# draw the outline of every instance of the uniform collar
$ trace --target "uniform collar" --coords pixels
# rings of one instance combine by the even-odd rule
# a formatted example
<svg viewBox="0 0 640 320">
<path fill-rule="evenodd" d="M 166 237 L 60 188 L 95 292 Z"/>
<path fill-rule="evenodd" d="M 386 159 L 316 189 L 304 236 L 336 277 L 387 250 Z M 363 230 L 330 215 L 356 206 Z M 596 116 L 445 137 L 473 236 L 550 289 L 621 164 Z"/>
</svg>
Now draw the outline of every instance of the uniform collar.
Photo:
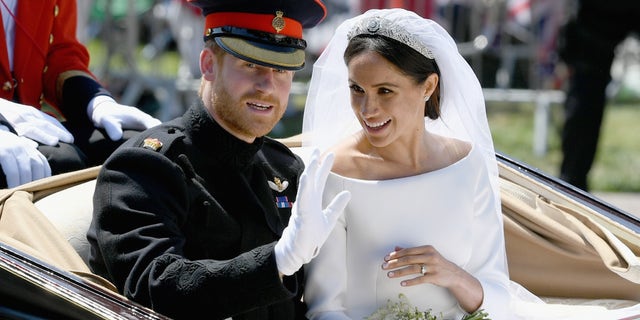
<svg viewBox="0 0 640 320">
<path fill-rule="evenodd" d="M 216 158 L 219 162 L 232 167 L 241 169 L 247 167 L 251 162 L 256 154 L 261 148 L 264 141 L 264 137 L 256 138 L 253 143 L 248 143 L 235 137 L 219 125 L 211 116 L 206 109 L 202 101 L 200 101 L 191 107 L 185 114 L 185 124 L 186 128 L 189 132 L 193 142 L 197 149 L 211 157 Z"/>
</svg>

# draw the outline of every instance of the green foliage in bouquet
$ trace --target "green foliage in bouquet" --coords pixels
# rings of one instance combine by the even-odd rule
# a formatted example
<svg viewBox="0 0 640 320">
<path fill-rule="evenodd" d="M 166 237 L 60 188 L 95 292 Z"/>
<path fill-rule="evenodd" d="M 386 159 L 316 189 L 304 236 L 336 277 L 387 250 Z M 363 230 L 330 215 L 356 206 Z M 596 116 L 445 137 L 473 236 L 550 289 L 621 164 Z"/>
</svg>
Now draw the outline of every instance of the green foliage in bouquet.
<svg viewBox="0 0 640 320">
<path fill-rule="evenodd" d="M 388 301 L 386 306 L 379 309 L 369 316 L 364 319 L 369 320 L 441 320 L 442 316 L 439 317 L 431 313 L 431 309 L 424 311 L 419 310 L 418 308 L 411 305 L 411 304 L 405 295 L 401 293 L 397 302 Z M 464 317 L 463 320 L 490 320 L 487 313 L 482 309 L 480 309 L 475 312 Z"/>
</svg>

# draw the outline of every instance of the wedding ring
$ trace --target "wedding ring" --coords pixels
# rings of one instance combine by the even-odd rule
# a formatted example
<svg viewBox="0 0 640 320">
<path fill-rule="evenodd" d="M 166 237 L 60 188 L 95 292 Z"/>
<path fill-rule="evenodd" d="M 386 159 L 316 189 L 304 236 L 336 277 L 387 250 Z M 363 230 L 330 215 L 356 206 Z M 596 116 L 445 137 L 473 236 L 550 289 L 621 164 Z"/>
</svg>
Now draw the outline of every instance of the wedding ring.
<svg viewBox="0 0 640 320">
<path fill-rule="evenodd" d="M 427 273 L 427 269 L 426 265 L 422 264 L 421 267 L 420 271 L 423 276 Z"/>
</svg>

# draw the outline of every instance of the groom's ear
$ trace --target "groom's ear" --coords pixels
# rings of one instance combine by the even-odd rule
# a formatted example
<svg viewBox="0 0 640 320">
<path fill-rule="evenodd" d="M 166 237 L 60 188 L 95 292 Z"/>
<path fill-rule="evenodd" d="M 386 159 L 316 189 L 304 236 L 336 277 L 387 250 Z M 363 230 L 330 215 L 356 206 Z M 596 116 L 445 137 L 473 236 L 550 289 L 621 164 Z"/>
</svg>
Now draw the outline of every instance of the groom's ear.
<svg viewBox="0 0 640 320">
<path fill-rule="evenodd" d="M 215 81 L 215 71 L 218 66 L 217 58 L 215 54 L 211 48 L 205 47 L 200 54 L 200 70 L 205 80 L 210 81 Z"/>
</svg>

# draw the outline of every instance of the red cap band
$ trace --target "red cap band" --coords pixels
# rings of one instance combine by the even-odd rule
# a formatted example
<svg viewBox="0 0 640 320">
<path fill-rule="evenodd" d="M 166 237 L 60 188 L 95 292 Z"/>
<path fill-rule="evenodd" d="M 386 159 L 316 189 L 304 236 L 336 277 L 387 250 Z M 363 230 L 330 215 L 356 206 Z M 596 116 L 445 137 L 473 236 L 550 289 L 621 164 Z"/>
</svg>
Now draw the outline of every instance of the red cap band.
<svg viewBox="0 0 640 320">
<path fill-rule="evenodd" d="M 225 26 L 230 26 L 261 31 L 280 34 L 290 37 L 302 39 L 302 25 L 296 20 L 284 17 L 284 28 L 278 32 L 274 26 L 274 22 L 275 14 L 262 14 L 235 12 L 221 12 L 208 14 L 205 21 L 205 34 L 207 29 Z"/>
</svg>

